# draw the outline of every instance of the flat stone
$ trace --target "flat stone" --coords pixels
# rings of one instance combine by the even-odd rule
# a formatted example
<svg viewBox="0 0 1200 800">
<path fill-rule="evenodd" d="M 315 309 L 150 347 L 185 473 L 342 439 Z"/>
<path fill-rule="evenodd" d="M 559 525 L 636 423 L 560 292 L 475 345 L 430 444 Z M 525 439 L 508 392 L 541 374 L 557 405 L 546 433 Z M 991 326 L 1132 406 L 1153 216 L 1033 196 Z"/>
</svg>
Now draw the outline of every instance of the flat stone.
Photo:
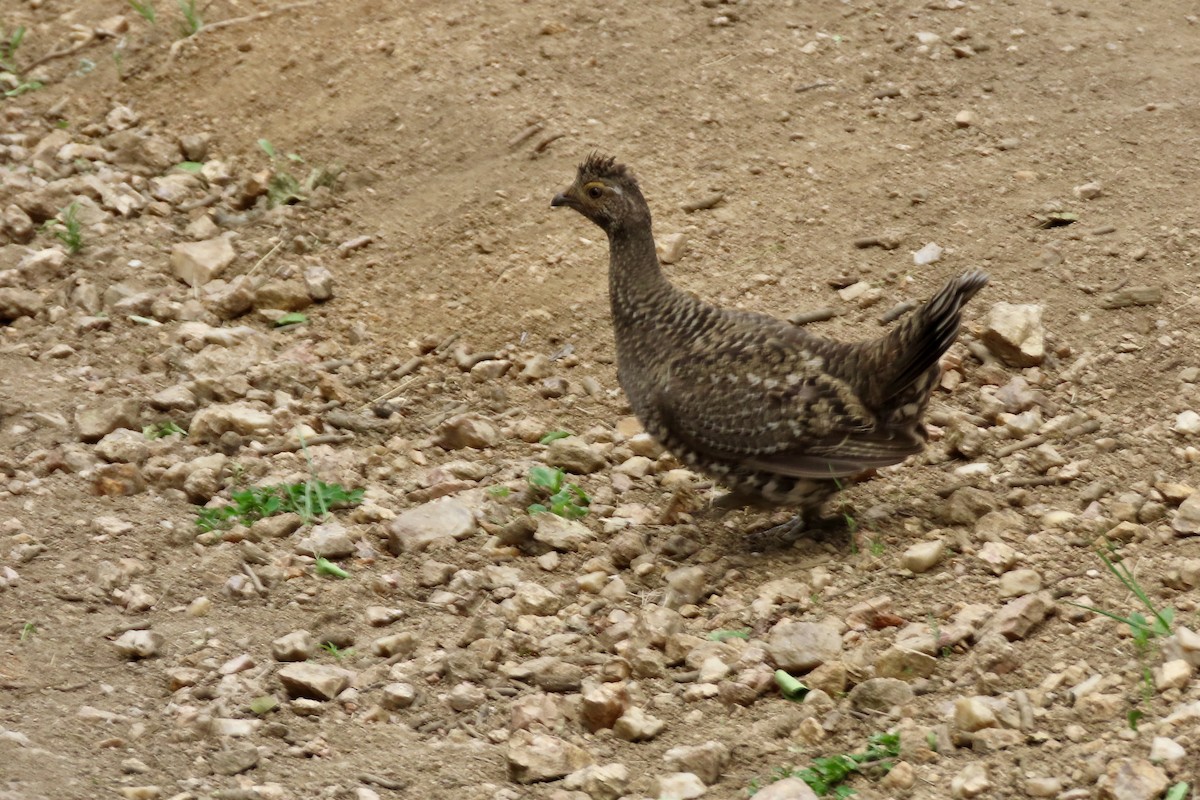
<svg viewBox="0 0 1200 800">
<path fill-rule="evenodd" d="M 656 795 L 659 800 L 694 800 L 704 795 L 708 789 L 698 776 L 689 772 L 679 772 L 658 776 L 658 789 Z"/>
<path fill-rule="evenodd" d="M 281 662 L 304 662 L 317 651 L 317 642 L 309 631 L 301 629 L 286 634 L 273 640 L 271 644 L 271 652 L 274 659 Z"/>
<path fill-rule="evenodd" d="M 999 633 L 1009 640 L 1022 639 L 1045 618 L 1054 605 L 1053 599 L 1044 591 L 1020 597 L 1007 603 L 989 620 L 986 627 Z"/>
<path fill-rule="evenodd" d="M 576 520 L 570 520 L 551 513 L 538 513 L 534 515 L 537 527 L 533 534 L 534 539 L 558 551 L 566 552 L 578 550 L 588 542 L 595 538 L 595 534 L 584 524 Z"/>
<path fill-rule="evenodd" d="M 988 314 L 982 339 L 987 348 L 1010 367 L 1028 367 L 1040 365 L 1045 358 L 1044 331 L 1042 323 L 1042 306 L 1034 304 L 1013 304 L 1002 302 L 994 304 Z"/>
<path fill-rule="evenodd" d="M 277 427 L 276 419 L 273 415 L 247 403 L 211 405 L 195 413 L 188 431 L 190 441 L 198 443 L 218 441 L 222 435 L 231 431 L 245 437 L 261 437 L 273 433 Z"/>
<path fill-rule="evenodd" d="M 923 573 L 931 569 L 941 561 L 945 552 L 945 545 L 943 540 L 939 538 L 928 542 L 921 542 L 908 547 L 901 557 L 901 567 L 914 573 Z"/>
<path fill-rule="evenodd" d="M 299 554 L 336 560 L 351 557 L 355 552 L 355 544 L 343 525 L 336 521 L 330 521 L 313 527 L 308 533 L 296 542 L 293 548 Z"/>
<path fill-rule="evenodd" d="M 623 684 L 603 683 L 585 683 L 582 688 L 580 717 L 584 727 L 591 732 L 607 728 L 612 728 L 629 706 L 630 700 L 628 691 Z"/>
<path fill-rule="evenodd" d="M 137 429 L 140 409 L 138 401 L 133 399 L 122 399 L 79 409 L 76 414 L 76 425 L 82 442 L 96 442 L 106 435 L 120 428 Z"/>
<path fill-rule="evenodd" d="M 954 704 L 954 725 L 958 730 L 973 732 L 986 728 L 998 726 L 999 722 L 994 711 L 984 698 L 975 696 L 976 697 L 960 697 Z"/>
<path fill-rule="evenodd" d="M 630 706 L 615 723 L 613 727 L 614 734 L 617 738 L 632 742 L 647 741 L 656 737 L 665 729 L 666 723 L 635 706 Z"/>
<path fill-rule="evenodd" d="M 120 635 L 113 643 L 120 654 L 126 658 L 133 660 L 149 658 L 157 655 L 165 641 L 165 637 L 161 633 L 151 630 L 129 630 Z"/>
<path fill-rule="evenodd" d="M 493 424 L 477 414 L 461 414 L 445 420 L 434 433 L 433 440 L 436 445 L 448 450 L 453 450 L 466 448 L 483 449 L 495 445 L 499 440 L 499 433 Z"/>
<path fill-rule="evenodd" d="M 892 678 L 871 678 L 854 686 L 849 695 L 851 706 L 857 710 L 871 712 L 876 711 L 886 713 L 892 709 L 912 701 L 915 695 L 911 686 L 903 680 Z"/>
<path fill-rule="evenodd" d="M 1042 580 L 1040 574 L 1034 569 L 1025 568 L 1011 571 L 1001 576 L 999 582 L 999 593 L 1001 597 L 1007 598 L 1021 596 L 1042 590 Z"/>
<path fill-rule="evenodd" d="M 112 431 L 97 442 L 95 452 L 107 462 L 140 463 L 146 460 L 149 454 L 149 447 L 145 437 L 141 432 L 122 427 Z"/>
<path fill-rule="evenodd" d="M 576 474 L 591 474 L 604 468 L 607 463 L 605 457 L 580 437 L 570 436 L 551 441 L 544 456 L 544 461 L 548 464 Z"/>
<path fill-rule="evenodd" d="M 617 800 L 627 794 L 630 778 L 630 771 L 625 765 L 618 763 L 588 766 L 567 775 L 563 782 L 564 788 L 568 790 L 579 790 L 593 800 Z"/>
<path fill-rule="evenodd" d="M 1117 758 L 1108 763 L 1105 773 L 1098 782 L 1099 791 L 1097 796 L 1102 800 L 1153 800 L 1161 796 L 1169 784 L 1168 776 L 1163 770 L 1144 758 Z"/>
<path fill-rule="evenodd" d="M 332 700 L 349 685 L 355 673 L 347 669 L 330 665 L 306 663 L 293 663 L 283 667 L 277 673 L 282 685 L 292 698 L 305 698 L 324 701 Z"/>
<path fill-rule="evenodd" d="M 592 756 L 584 749 L 563 739 L 543 733 L 535 733 L 525 730 L 518 730 L 509 737 L 507 747 L 507 762 L 509 778 L 518 783 L 525 784 L 556 780 L 594 763 Z"/>
<path fill-rule="evenodd" d="M 1200 534 L 1200 492 L 1194 492 L 1181 503 L 1171 524 L 1172 529 L 1177 533 L 1183 535 L 1189 535 Z"/>
<path fill-rule="evenodd" d="M 884 651 L 875 662 L 876 677 L 893 678 L 911 682 L 920 678 L 928 678 L 936 671 L 938 660 L 933 656 L 914 650 L 898 646 L 893 646 Z"/>
<path fill-rule="evenodd" d="M 951 792 L 953 797 L 967 800 L 984 794 L 993 787 L 985 765 L 977 762 L 969 764 L 955 775 L 951 781 Z"/>
<path fill-rule="evenodd" d="M 11 323 L 12 320 L 24 317 L 35 317 L 46 305 L 41 295 L 27 289 L 15 289 L 11 287 L 0 288 L 0 323 Z"/>
<path fill-rule="evenodd" d="M 471 537 L 477 531 L 477 522 L 471 509 L 460 501 L 449 499 L 439 499 L 402 512 L 393 519 L 389 527 L 389 551 L 395 555 L 407 552 L 419 552 L 436 545 L 440 546 Z"/>
<path fill-rule="evenodd" d="M 229 776 L 236 775 L 256 767 L 259 761 L 259 752 L 256 746 L 247 745 L 216 752 L 209 756 L 210 765 L 217 774 Z"/>
<path fill-rule="evenodd" d="M 841 655 L 842 641 L 839 631 L 829 626 L 818 623 L 785 621 L 777 624 L 771 630 L 767 647 L 768 656 L 777 667 L 791 673 L 804 673 L 828 661 L 836 660 Z"/>
<path fill-rule="evenodd" d="M 688 772 L 697 775 L 704 784 L 713 785 L 719 781 L 729 762 L 730 756 L 729 748 L 723 743 L 711 740 L 699 745 L 679 746 L 670 749 L 662 757 L 668 768 L 681 772 Z"/>
<path fill-rule="evenodd" d="M 154 408 L 160 410 L 170 410 L 193 411 L 197 406 L 197 400 L 190 388 L 183 384 L 177 384 L 160 391 L 151 396 L 150 405 Z"/>
<path fill-rule="evenodd" d="M 299 281 L 272 280 L 265 283 L 257 288 L 255 295 L 255 303 L 258 308 L 278 309 L 290 312 L 300 311 L 312 305 L 313 301 L 308 292 L 307 288 Z"/>
<path fill-rule="evenodd" d="M 228 238 L 218 237 L 213 239 L 197 242 L 185 242 L 174 245 L 170 259 L 171 272 L 175 277 L 193 287 L 202 286 L 220 275 L 236 259 L 236 253 Z"/>
<path fill-rule="evenodd" d="M 769 783 L 759 790 L 754 796 L 755 800 L 819 800 L 818 796 L 801 778 L 789 777 L 781 780 Z"/>
</svg>

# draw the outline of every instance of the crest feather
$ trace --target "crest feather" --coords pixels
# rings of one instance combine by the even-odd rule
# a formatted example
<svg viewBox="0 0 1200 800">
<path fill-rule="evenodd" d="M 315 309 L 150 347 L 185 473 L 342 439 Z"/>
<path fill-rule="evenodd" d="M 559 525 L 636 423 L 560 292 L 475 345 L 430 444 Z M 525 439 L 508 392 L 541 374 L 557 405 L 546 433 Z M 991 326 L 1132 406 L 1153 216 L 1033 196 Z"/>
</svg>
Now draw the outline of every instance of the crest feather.
<svg viewBox="0 0 1200 800">
<path fill-rule="evenodd" d="M 614 157 L 604 155 L 597 151 L 593 151 L 578 167 L 580 177 L 586 181 L 590 180 L 623 178 L 632 180 L 632 176 L 628 172 L 624 164 L 617 163 Z"/>
</svg>

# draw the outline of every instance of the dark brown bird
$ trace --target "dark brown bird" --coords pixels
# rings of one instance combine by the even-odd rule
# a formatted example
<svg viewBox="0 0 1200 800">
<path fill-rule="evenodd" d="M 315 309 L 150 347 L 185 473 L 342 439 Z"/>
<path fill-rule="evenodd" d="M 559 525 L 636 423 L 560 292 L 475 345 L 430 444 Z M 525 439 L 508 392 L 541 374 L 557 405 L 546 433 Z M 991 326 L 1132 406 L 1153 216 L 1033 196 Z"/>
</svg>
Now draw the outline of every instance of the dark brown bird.
<svg viewBox="0 0 1200 800">
<path fill-rule="evenodd" d="M 923 416 L 940 373 L 939 358 L 957 338 L 962 307 L 989 281 L 985 273 L 972 270 L 952 279 L 923 306 L 881 338 L 857 344 L 828 340 L 770 316 L 716 307 L 676 288 L 665 278 L 656 254 L 649 208 L 634 177 L 613 159 L 593 154 L 580 165 L 574 183 L 554 197 L 550 205 L 571 207 L 606 231 L 610 252 L 609 283 L 619 381 L 647 432 L 693 469 L 706 473 L 738 494 L 773 504 L 800 507 L 796 520 L 768 531 L 768 538 L 788 542 L 798 537 L 825 501 L 861 472 L 898 463 L 923 449 L 926 439 Z"/>
</svg>

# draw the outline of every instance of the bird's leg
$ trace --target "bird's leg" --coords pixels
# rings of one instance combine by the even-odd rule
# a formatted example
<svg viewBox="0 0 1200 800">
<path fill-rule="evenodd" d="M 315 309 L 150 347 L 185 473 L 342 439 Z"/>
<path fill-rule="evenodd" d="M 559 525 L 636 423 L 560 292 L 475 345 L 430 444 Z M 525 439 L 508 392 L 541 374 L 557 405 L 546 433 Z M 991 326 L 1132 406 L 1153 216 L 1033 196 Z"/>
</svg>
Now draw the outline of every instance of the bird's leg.
<svg viewBox="0 0 1200 800">
<path fill-rule="evenodd" d="M 794 517 L 788 521 L 776 526 L 747 534 L 747 542 L 752 550 L 764 550 L 788 547 L 803 536 L 807 530 L 806 517 L 802 514 Z"/>
</svg>

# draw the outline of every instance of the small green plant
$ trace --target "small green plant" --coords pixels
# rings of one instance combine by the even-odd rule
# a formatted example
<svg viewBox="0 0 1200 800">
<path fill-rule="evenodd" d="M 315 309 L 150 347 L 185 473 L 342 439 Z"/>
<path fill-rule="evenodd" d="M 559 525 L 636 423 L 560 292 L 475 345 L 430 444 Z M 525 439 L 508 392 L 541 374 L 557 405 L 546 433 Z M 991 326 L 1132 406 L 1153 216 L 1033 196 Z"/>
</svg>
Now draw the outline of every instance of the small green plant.
<svg viewBox="0 0 1200 800">
<path fill-rule="evenodd" d="M 800 769 L 778 769 L 770 780 L 775 781 L 790 777 L 800 778 L 819 796 L 831 796 L 837 798 L 847 798 L 857 793 L 844 783 L 855 774 L 873 772 L 884 776 L 891 769 L 900 752 L 899 733 L 881 734 L 869 736 L 867 749 L 862 753 L 843 754 L 813 759 L 810 766 Z"/>
<path fill-rule="evenodd" d="M 1164 797 L 1164 800 L 1186 800 L 1190 789 L 1190 784 L 1184 780 L 1171 786 Z"/>
<path fill-rule="evenodd" d="M 48 220 L 43 226 L 43 230 L 49 232 L 66 246 L 70 254 L 76 254 L 82 250 L 84 245 L 81 224 L 78 218 L 78 203 L 74 202 L 61 210 L 57 218 Z"/>
<path fill-rule="evenodd" d="M 489 487 L 486 491 L 488 495 L 494 498 L 499 499 L 507 498 L 512 494 L 512 490 L 508 487 L 503 485 L 494 485 Z"/>
<path fill-rule="evenodd" d="M 145 438 L 152 440 L 164 438 L 177 434 L 182 435 L 186 435 L 187 431 L 172 421 L 168 420 L 151 424 L 143 427 L 142 431 Z"/>
<path fill-rule="evenodd" d="M 181 32 L 185 38 L 197 34 L 203 26 L 203 22 L 196 8 L 196 4 L 195 0 L 177 0 L 178 6 L 183 17 L 181 24 Z"/>
<path fill-rule="evenodd" d="M 259 716 L 264 715 L 278 708 L 279 704 L 278 700 L 272 695 L 262 695 L 251 700 L 248 707 L 251 712 Z"/>
<path fill-rule="evenodd" d="M 272 166 L 271 176 L 268 182 L 267 195 L 269 206 L 289 205 L 303 202 L 318 187 L 331 185 L 336 178 L 339 170 L 335 168 L 312 168 L 305 180 L 301 181 L 293 175 L 287 166 L 288 162 L 303 164 L 305 159 L 294 153 L 288 153 L 281 155 L 271 142 L 263 137 L 256 141 L 260 149 L 270 158 Z"/>
<path fill-rule="evenodd" d="M 43 88 L 44 84 L 39 81 L 23 81 L 14 88 L 3 93 L 7 97 L 17 97 L 26 93 Z"/>
<path fill-rule="evenodd" d="M 17 52 L 21 45 L 26 33 L 26 28 L 22 25 L 13 30 L 12 34 L 5 40 L 2 34 L 0 34 L 0 71 L 10 72 L 14 75 L 20 75 L 20 71 L 17 66 L 15 58 Z"/>
<path fill-rule="evenodd" d="M 152 25 L 156 24 L 156 11 L 154 6 L 152 0 L 145 0 L 141 2 L 138 0 L 127 0 L 130 7 L 140 16 L 146 21 Z"/>
<path fill-rule="evenodd" d="M 260 519 L 288 512 L 297 513 L 306 525 L 328 514 L 331 509 L 355 506 L 361 503 L 364 493 L 361 489 L 349 490 L 338 484 L 328 484 L 312 478 L 307 482 L 250 488 L 231 493 L 232 505 L 202 509 L 195 522 L 202 531 L 208 532 L 236 523 L 248 525 Z"/>
<path fill-rule="evenodd" d="M 343 569 L 338 565 L 323 557 L 317 557 L 315 560 L 315 569 L 317 574 L 330 576 L 342 579 L 350 578 L 350 573 Z"/>
<path fill-rule="evenodd" d="M 1127 725 L 1133 732 L 1137 732 L 1139 723 L 1144 716 L 1144 712 L 1136 708 L 1128 711 L 1127 714 Z"/>
<path fill-rule="evenodd" d="M 274 323 L 274 327 L 282 327 L 292 325 L 296 325 L 304 323 L 308 321 L 307 315 L 299 312 L 290 312 L 279 317 Z"/>
<path fill-rule="evenodd" d="M 340 661 L 353 655 L 354 649 L 348 649 L 344 650 L 340 648 L 332 642 L 325 642 L 321 644 L 321 648 L 333 656 L 335 660 Z"/>
<path fill-rule="evenodd" d="M 560 468 L 553 468 L 541 466 L 534 466 L 530 468 L 527 480 L 531 488 L 550 494 L 544 503 L 534 503 L 528 506 L 528 513 L 532 514 L 548 512 L 569 519 L 577 519 L 586 516 L 590 499 L 586 492 L 576 484 L 565 481 L 565 472 Z"/>
<path fill-rule="evenodd" d="M 882 556 L 885 551 L 885 545 L 882 539 L 876 536 L 871 538 L 869 544 L 869 551 L 871 555 L 877 558 Z"/>
<path fill-rule="evenodd" d="M 568 437 L 572 435 L 570 432 L 562 430 L 555 430 L 544 435 L 539 441 L 540 444 L 547 445 L 556 440 Z"/>
<path fill-rule="evenodd" d="M 749 632 L 740 630 L 717 630 L 709 633 L 707 638 L 713 641 L 722 642 L 734 639 L 749 640 Z"/>
<path fill-rule="evenodd" d="M 1151 619 L 1136 611 L 1124 616 L 1091 606 L 1072 602 L 1070 604 L 1104 616 L 1127 625 L 1130 629 L 1135 645 L 1140 652 L 1144 652 L 1152 639 L 1171 636 L 1175 612 L 1173 608 L 1157 609 L 1135 576 L 1122 561 L 1110 559 L 1103 549 L 1098 549 L 1097 553 L 1107 569 L 1133 594 L 1150 613 Z M 1115 548 L 1110 542 L 1106 542 L 1106 546 L 1110 553 L 1115 553 Z"/>
<path fill-rule="evenodd" d="M 38 633 L 37 625 L 31 622 L 27 622 L 23 625 L 20 637 L 20 641 L 25 641 L 31 638 Z"/>
</svg>

